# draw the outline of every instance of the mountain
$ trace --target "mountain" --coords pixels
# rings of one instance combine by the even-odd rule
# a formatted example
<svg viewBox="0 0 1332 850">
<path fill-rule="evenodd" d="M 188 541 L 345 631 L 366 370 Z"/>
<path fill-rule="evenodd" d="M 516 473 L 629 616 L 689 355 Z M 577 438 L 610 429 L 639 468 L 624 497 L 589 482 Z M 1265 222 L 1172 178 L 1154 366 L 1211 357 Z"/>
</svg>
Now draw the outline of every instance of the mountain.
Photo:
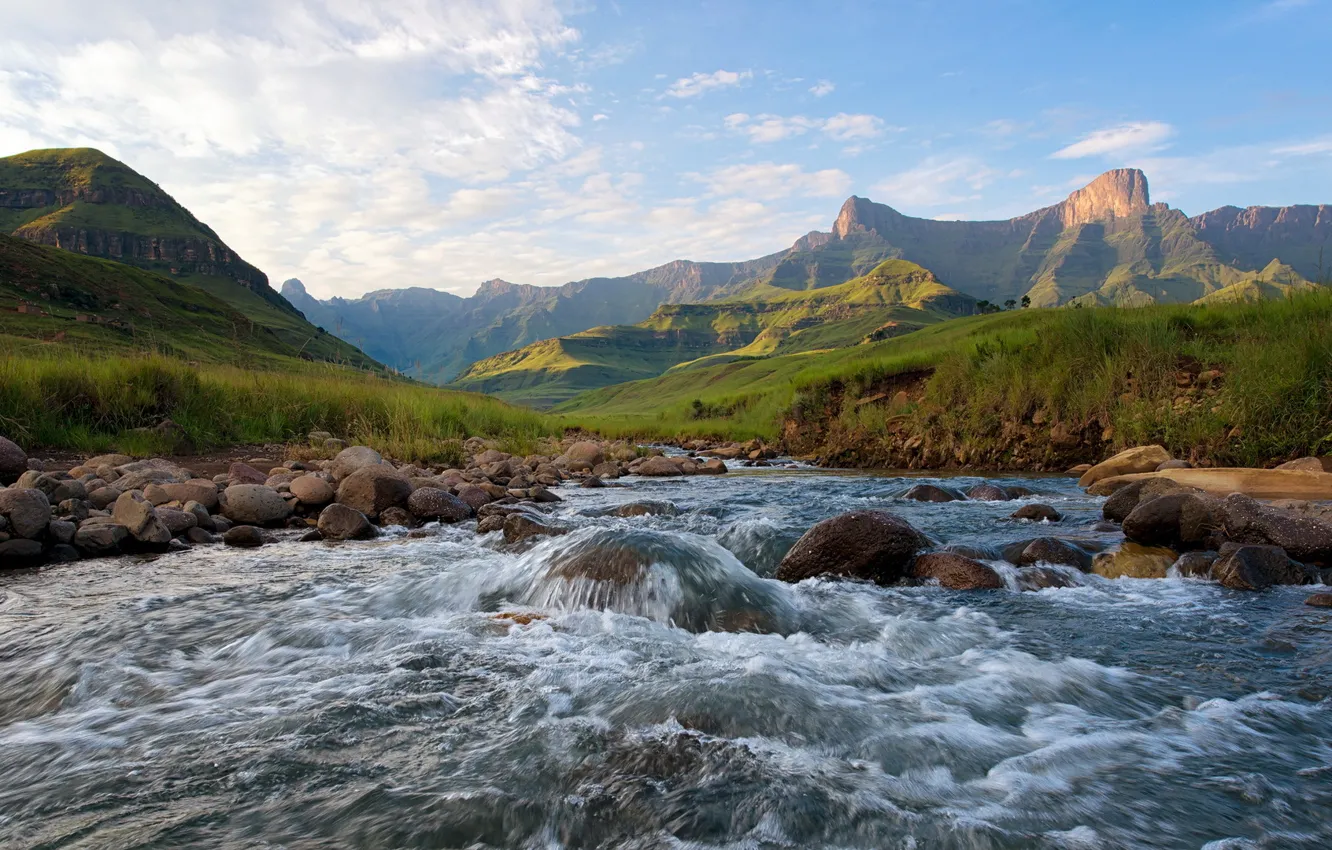
<svg viewBox="0 0 1332 850">
<path fill-rule="evenodd" d="M 889 206 L 853 196 L 843 204 L 830 231 L 807 233 L 786 250 L 743 263 L 675 262 L 627 277 L 590 279 L 547 289 L 492 280 L 466 299 L 426 289 L 384 290 L 352 300 L 315 301 L 297 283 L 284 285 L 283 293 L 317 323 L 413 376 L 442 383 L 466 372 L 465 382 L 490 386 L 497 375 L 523 372 L 536 350 L 470 371 L 470 365 L 541 340 L 555 340 L 536 361 L 547 371 L 557 362 L 575 385 L 584 385 L 593 346 L 602 351 L 611 337 L 642 352 L 645 370 L 693 351 L 717 351 L 716 339 L 683 338 L 678 352 L 663 355 L 661 341 L 623 330 L 607 335 L 606 326 L 623 327 L 641 324 L 663 305 L 708 303 L 759 290 L 809 291 L 832 287 L 867 275 L 885 260 L 901 258 L 931 271 L 942 285 L 996 305 L 1028 297 L 1033 306 L 1084 305 L 1134 306 L 1281 295 L 1292 285 L 1263 278 L 1273 259 L 1304 282 L 1328 277 L 1332 255 L 1322 264 L 1320 250 L 1332 237 L 1332 208 L 1325 206 L 1223 208 L 1191 218 L 1151 198 L 1147 177 L 1138 169 L 1115 169 L 1100 176 L 1059 203 L 1012 219 L 993 221 L 938 221 L 905 216 Z"/>
<path fill-rule="evenodd" d="M 333 335 L 319 332 L 284 298 L 271 288 L 264 273 L 242 259 L 209 228 L 152 181 L 98 150 L 83 148 L 36 150 L 0 159 L 0 231 L 20 240 L 124 264 L 205 292 L 229 308 L 238 322 L 253 326 L 256 334 L 273 337 L 284 350 L 311 358 L 370 364 L 363 354 Z M 104 307 L 108 304 L 103 293 L 92 298 Z M 125 278 L 142 282 L 148 278 L 131 275 Z M 137 283 L 126 292 L 138 293 Z"/>
<path fill-rule="evenodd" d="M 697 368 L 731 360 L 852 346 L 903 334 L 946 319 L 976 312 L 976 300 L 941 284 L 931 272 L 905 260 L 887 260 L 868 274 L 836 286 L 796 291 L 757 282 L 732 297 L 703 303 L 663 305 L 644 321 L 632 326 L 607 326 L 542 341 L 474 363 L 454 381 L 458 388 L 487 393 L 539 407 L 552 406 L 586 390 L 656 376 L 673 369 Z"/>
<path fill-rule="evenodd" d="M 776 265 L 780 254 L 746 262 L 730 263 L 675 262 L 624 277 L 586 279 L 551 288 L 517 284 L 497 279 L 485 282 L 468 299 L 426 288 L 380 290 L 350 301 L 339 297 L 320 302 L 310 297 L 299 279 L 283 283 L 282 293 L 311 320 L 364 349 L 368 354 L 415 377 L 439 383 L 448 382 L 473 362 L 541 340 L 579 332 L 598 325 L 633 324 L 647 318 L 661 305 L 705 300 L 730 292 Z"/>
</svg>

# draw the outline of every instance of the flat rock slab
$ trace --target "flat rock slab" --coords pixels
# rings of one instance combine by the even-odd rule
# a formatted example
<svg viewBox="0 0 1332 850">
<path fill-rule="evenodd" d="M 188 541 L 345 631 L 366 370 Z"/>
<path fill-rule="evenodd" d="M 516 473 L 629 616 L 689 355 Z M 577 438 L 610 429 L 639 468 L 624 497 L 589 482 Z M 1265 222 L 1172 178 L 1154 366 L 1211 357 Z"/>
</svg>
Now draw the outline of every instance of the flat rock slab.
<svg viewBox="0 0 1332 850">
<path fill-rule="evenodd" d="M 1332 500 L 1332 473 L 1295 470 L 1236 468 L 1215 468 L 1211 469 L 1170 469 L 1157 472 L 1117 476 L 1099 481 L 1088 491 L 1095 495 L 1104 495 L 1128 483 L 1163 478 L 1219 496 L 1240 493 L 1258 499 Z"/>
</svg>

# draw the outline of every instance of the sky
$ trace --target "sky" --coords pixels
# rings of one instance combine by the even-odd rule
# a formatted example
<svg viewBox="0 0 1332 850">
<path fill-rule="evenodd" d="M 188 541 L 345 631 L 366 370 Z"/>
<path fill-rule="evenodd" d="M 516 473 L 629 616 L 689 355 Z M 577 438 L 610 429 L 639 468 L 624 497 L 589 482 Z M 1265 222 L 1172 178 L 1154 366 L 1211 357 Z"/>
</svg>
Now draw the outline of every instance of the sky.
<svg viewBox="0 0 1332 850">
<path fill-rule="evenodd" d="M 925 218 L 1005 219 L 1056 202 L 1107 168 L 1144 168 L 1154 197 L 1193 215 L 1223 205 L 1332 203 L 1332 90 L 1327 69 L 1332 0 L 1238 0 L 1072 3 L 1061 0 L 712 0 L 376 0 L 42 0 L 0 0 L 0 156 L 40 147 L 92 146 L 113 155 L 157 182 L 275 282 L 298 276 L 316 297 L 354 297 L 375 289 L 425 286 L 467 295 L 490 277 L 540 285 L 638 271 L 677 259 L 740 261 L 782 250 L 807 231 L 827 229 L 852 193 Z"/>
</svg>

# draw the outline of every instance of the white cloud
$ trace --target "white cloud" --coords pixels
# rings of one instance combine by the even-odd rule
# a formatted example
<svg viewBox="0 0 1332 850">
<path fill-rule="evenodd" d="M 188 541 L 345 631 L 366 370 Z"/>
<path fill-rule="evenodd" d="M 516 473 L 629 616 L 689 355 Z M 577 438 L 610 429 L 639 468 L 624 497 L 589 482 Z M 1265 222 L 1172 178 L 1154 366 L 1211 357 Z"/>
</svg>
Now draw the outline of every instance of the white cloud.
<svg viewBox="0 0 1332 850">
<path fill-rule="evenodd" d="M 677 98 L 691 98 L 700 96 L 711 90 L 737 86 L 753 78 L 753 72 L 748 70 L 738 72 L 719 70 L 712 73 L 696 73 L 688 77 L 677 79 L 665 92 L 666 96 Z"/>
<path fill-rule="evenodd" d="M 831 93 L 835 90 L 835 85 L 831 82 L 827 80 L 820 80 L 818 83 L 809 89 L 810 93 L 817 98 L 821 98 Z"/>
<path fill-rule="evenodd" d="M 953 157 L 929 157 L 912 168 L 894 174 L 871 187 L 872 198 L 888 204 L 921 207 L 934 207 L 978 200 L 982 190 L 1000 174 L 974 157 L 962 155 Z"/>
<path fill-rule="evenodd" d="M 842 197 L 850 193 L 851 177 L 837 168 L 806 172 L 800 165 L 766 162 L 754 164 L 742 164 L 718 169 L 706 175 L 695 175 L 697 179 L 706 184 L 711 195 L 743 196 L 771 200 L 793 196 L 812 197 Z"/>
<path fill-rule="evenodd" d="M 1273 154 L 1292 156 L 1305 156 L 1327 154 L 1332 154 L 1332 135 L 1318 139 L 1281 146 L 1272 150 Z"/>
<path fill-rule="evenodd" d="M 1156 121 L 1128 123 L 1095 131 L 1085 136 L 1080 140 L 1055 152 L 1051 156 L 1057 159 L 1074 159 L 1095 156 L 1119 156 L 1127 153 L 1157 150 L 1174 134 L 1174 129 L 1167 123 Z"/>
<path fill-rule="evenodd" d="M 758 144 L 775 142 L 817 130 L 835 141 L 846 142 L 864 141 L 881 136 L 887 129 L 883 120 L 873 115 L 840 113 L 829 118 L 813 118 L 801 115 L 783 116 L 769 114 L 749 115 L 745 113 L 736 113 L 725 117 L 724 124 L 729 131 L 746 133 L 752 142 Z"/>
</svg>

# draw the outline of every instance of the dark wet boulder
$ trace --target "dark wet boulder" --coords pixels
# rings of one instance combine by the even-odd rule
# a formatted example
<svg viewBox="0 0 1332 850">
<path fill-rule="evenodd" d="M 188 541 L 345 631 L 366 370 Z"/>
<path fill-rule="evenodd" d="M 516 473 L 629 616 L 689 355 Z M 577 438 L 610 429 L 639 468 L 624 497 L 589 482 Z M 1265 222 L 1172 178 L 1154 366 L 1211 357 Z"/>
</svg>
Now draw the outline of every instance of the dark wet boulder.
<svg viewBox="0 0 1332 850">
<path fill-rule="evenodd" d="M 21 538 L 14 538 L 0 542 L 0 567 L 21 567 L 38 566 L 46 562 L 46 558 L 42 544 L 36 540 Z"/>
<path fill-rule="evenodd" d="M 77 528 L 76 523 L 65 520 L 53 520 L 48 523 L 47 532 L 47 538 L 51 541 L 57 544 L 72 544 Z"/>
<path fill-rule="evenodd" d="M 4 437 L 0 436 L 0 485 L 8 485 L 14 483 L 24 472 L 28 471 L 28 459 L 26 453 L 15 443 Z"/>
<path fill-rule="evenodd" d="M 1313 571 L 1290 558 L 1287 552 L 1279 546 L 1229 543 L 1222 547 L 1218 558 L 1212 567 L 1212 575 L 1222 586 L 1236 590 L 1261 590 L 1276 585 L 1299 585 L 1312 583 L 1315 579 Z"/>
<path fill-rule="evenodd" d="M 264 545 L 265 541 L 261 530 L 255 526 L 245 525 L 237 525 L 226 532 L 222 537 L 222 542 L 228 546 L 242 548 L 256 548 Z"/>
<path fill-rule="evenodd" d="M 1037 495 L 1036 491 L 1026 487 L 1017 485 L 1004 488 L 1011 499 L 1025 498 Z"/>
<path fill-rule="evenodd" d="M 605 483 L 600 477 L 593 475 L 585 479 L 580 486 L 587 489 L 602 488 L 606 487 Z"/>
<path fill-rule="evenodd" d="M 470 518 L 474 512 L 470 505 L 444 490 L 433 487 L 423 487 L 416 490 L 408 497 L 407 508 L 413 515 L 422 520 L 437 520 L 443 523 L 456 523 Z"/>
<path fill-rule="evenodd" d="M 50 547 L 46 554 L 47 561 L 51 563 L 72 563 L 82 559 L 80 552 L 73 546 L 67 543 L 58 543 Z"/>
<path fill-rule="evenodd" d="M 674 516 L 679 515 L 679 509 L 671 502 L 648 501 L 631 503 L 619 506 L 611 511 L 611 515 L 627 518 L 632 517 L 655 515 Z"/>
<path fill-rule="evenodd" d="M 193 545 L 206 545 L 216 543 L 220 541 L 220 537 L 202 528 L 196 526 L 186 530 L 183 536 L 186 541 Z"/>
<path fill-rule="evenodd" d="M 503 530 L 507 515 L 491 515 L 480 518 L 478 521 L 476 530 L 478 534 L 487 534 Z"/>
<path fill-rule="evenodd" d="M 1300 561 L 1332 565 L 1332 524 L 1304 515 L 1281 509 L 1268 507 L 1250 497 L 1236 493 L 1226 497 L 1223 504 L 1224 530 L 1230 540 L 1238 543 L 1267 544 L 1281 547 L 1292 557 Z"/>
<path fill-rule="evenodd" d="M 1213 565 L 1220 555 L 1217 551 L 1199 551 L 1183 552 L 1170 568 L 1181 577 L 1202 578 L 1211 578 Z"/>
<path fill-rule="evenodd" d="M 1002 556 L 996 548 L 976 544 L 956 543 L 950 543 L 942 547 L 941 551 L 961 556 L 969 559 L 982 561 L 1002 559 Z"/>
<path fill-rule="evenodd" d="M 1040 563 L 1075 567 L 1083 572 L 1090 571 L 1092 564 L 1092 555 L 1078 546 L 1066 541 L 1049 537 L 1042 537 L 1028 542 L 1017 557 L 1016 563 L 1020 566 L 1034 565 Z"/>
<path fill-rule="evenodd" d="M 74 543 L 75 547 L 85 554 L 92 556 L 107 556 L 119 553 L 125 541 L 131 537 L 128 529 L 108 518 L 88 519 L 81 524 L 75 534 Z"/>
<path fill-rule="evenodd" d="M 914 555 L 930 543 L 925 536 L 900 517 L 886 511 L 855 511 L 825 520 L 812 527 L 798 540 L 779 565 L 776 576 L 780 581 L 795 582 L 820 576 L 856 578 L 887 585 L 906 577 Z"/>
<path fill-rule="evenodd" d="M 989 483 L 982 483 L 969 489 L 966 493 L 968 499 L 980 501 L 1008 501 L 1012 498 L 1005 488 Z"/>
<path fill-rule="evenodd" d="M 45 493 L 37 489 L 2 489 L 0 493 L 0 515 L 8 520 L 9 532 L 16 537 L 30 539 L 40 538 L 45 532 L 52 517 L 51 505 Z"/>
<path fill-rule="evenodd" d="M 1077 586 L 1078 582 L 1072 575 L 1058 568 L 1045 566 L 1027 566 L 1018 570 L 1016 582 L 1021 591 L 1034 591 L 1051 588 L 1064 588 Z"/>
<path fill-rule="evenodd" d="M 950 552 L 934 552 L 918 556 L 912 566 L 911 577 L 922 580 L 934 579 L 943 587 L 956 590 L 979 590 L 1000 589 L 1004 587 L 1004 582 L 995 570 L 975 560 Z"/>
<path fill-rule="evenodd" d="M 365 515 L 351 507 L 337 503 L 333 503 L 324 508 L 318 519 L 318 529 L 324 539 L 339 540 L 367 539 L 376 536 L 376 530 Z"/>
<path fill-rule="evenodd" d="M 903 499 L 921 502 L 942 503 L 961 500 L 965 498 L 959 493 L 953 490 L 930 484 L 917 484 L 909 489 L 899 497 Z"/>
<path fill-rule="evenodd" d="M 1123 532 L 1126 538 L 1137 543 L 1153 546 L 1175 546 L 1179 548 L 1209 548 L 1209 544 L 1219 544 L 1214 535 L 1224 526 L 1220 502 L 1214 498 L 1186 492 L 1177 492 L 1140 501 L 1123 521 Z"/>
<path fill-rule="evenodd" d="M 405 507 L 412 490 L 410 481 L 388 465 L 366 465 L 342 479 L 337 491 L 337 501 L 358 511 L 373 520 L 379 517 L 381 512 L 391 507 Z"/>
<path fill-rule="evenodd" d="M 567 534 L 569 529 L 544 523 L 528 514 L 524 513 L 514 513 L 505 518 L 502 528 L 505 542 L 512 544 L 543 536 L 557 536 Z"/>
<path fill-rule="evenodd" d="M 1328 608 L 1332 608 L 1332 593 L 1324 592 L 1320 592 L 1311 595 L 1305 599 L 1305 604 L 1313 607 Z"/>
<path fill-rule="evenodd" d="M 384 527 L 393 526 L 407 528 L 414 528 L 418 524 L 414 516 L 405 508 L 395 506 L 384 509 L 378 517 L 379 524 Z"/>
<path fill-rule="evenodd" d="M 1010 519 L 1035 522 L 1047 522 L 1051 523 L 1061 521 L 1062 515 L 1050 505 L 1036 503 L 1023 505 L 1010 515 Z"/>
<path fill-rule="evenodd" d="M 466 483 L 458 486 L 456 496 L 474 510 L 478 510 L 492 501 L 490 494 L 476 484 Z"/>
<path fill-rule="evenodd" d="M 724 462 L 719 458 L 712 458 L 704 461 L 697 470 L 698 474 L 712 475 L 721 474 L 725 474 L 729 471 Z"/>
</svg>

